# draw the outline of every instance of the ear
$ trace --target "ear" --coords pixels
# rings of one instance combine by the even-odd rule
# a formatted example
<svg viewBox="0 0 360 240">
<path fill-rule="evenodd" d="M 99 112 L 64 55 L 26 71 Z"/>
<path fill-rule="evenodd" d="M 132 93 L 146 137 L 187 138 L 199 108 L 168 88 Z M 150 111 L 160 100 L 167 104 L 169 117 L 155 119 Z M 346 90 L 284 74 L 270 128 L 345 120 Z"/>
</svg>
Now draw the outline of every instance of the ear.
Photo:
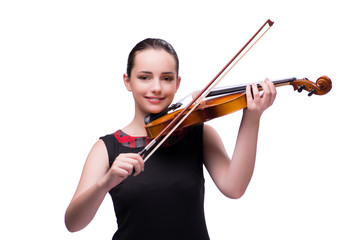
<svg viewBox="0 0 360 240">
<path fill-rule="evenodd" d="M 131 92 L 132 91 L 130 81 L 130 79 L 126 73 L 123 74 L 123 79 L 125 86 L 127 89 L 127 90 Z"/>
<path fill-rule="evenodd" d="M 181 81 L 181 76 L 178 76 L 178 78 L 176 84 L 176 93 L 180 85 Z"/>
</svg>

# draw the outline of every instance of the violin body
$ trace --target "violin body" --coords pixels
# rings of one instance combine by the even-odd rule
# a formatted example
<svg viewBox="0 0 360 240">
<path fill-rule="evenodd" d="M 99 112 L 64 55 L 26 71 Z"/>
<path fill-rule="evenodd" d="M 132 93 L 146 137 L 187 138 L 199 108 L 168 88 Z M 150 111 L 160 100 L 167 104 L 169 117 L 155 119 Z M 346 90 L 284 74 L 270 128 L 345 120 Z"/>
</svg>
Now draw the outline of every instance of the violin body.
<svg viewBox="0 0 360 240">
<path fill-rule="evenodd" d="M 223 89 L 219 91 L 220 96 L 203 100 L 197 105 L 195 109 L 190 108 L 186 109 L 184 115 L 188 112 L 192 111 L 178 127 L 178 129 L 203 123 L 212 119 L 226 115 L 245 108 L 247 107 L 246 92 L 245 93 L 246 84 L 237 88 L 232 87 L 234 93 L 222 94 L 225 92 L 230 92 Z M 292 85 L 294 90 L 300 92 L 304 90 L 309 92 L 309 96 L 314 94 L 319 95 L 323 95 L 330 91 L 332 87 L 332 82 L 327 76 L 323 76 L 317 79 L 316 83 L 312 82 L 305 78 L 301 79 L 292 78 L 273 82 L 276 87 L 288 85 Z M 156 138 L 160 133 L 163 135 L 167 134 L 169 131 L 162 132 L 170 122 L 172 122 L 184 109 L 180 109 L 164 115 L 146 124 L 145 127 L 147 132 L 148 138 Z M 215 91 L 208 94 L 212 96 L 216 95 Z M 259 84 L 258 85 L 259 90 L 262 90 Z"/>
<path fill-rule="evenodd" d="M 223 96 L 202 101 L 183 122 L 179 125 L 179 129 L 203 123 L 212 119 L 229 114 L 244 108 L 247 106 L 246 95 L 245 93 L 236 93 L 232 94 Z M 149 138 L 154 138 L 183 110 L 181 109 L 173 112 L 165 115 L 149 123 L 145 126 Z M 167 130 L 164 134 L 168 134 Z"/>
</svg>

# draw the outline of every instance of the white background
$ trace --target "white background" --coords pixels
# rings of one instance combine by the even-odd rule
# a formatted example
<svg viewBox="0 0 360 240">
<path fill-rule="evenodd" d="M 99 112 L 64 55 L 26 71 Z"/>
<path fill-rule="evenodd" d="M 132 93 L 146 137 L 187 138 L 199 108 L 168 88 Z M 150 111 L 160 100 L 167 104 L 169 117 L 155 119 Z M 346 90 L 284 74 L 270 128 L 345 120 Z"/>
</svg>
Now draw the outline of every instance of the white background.
<svg viewBox="0 0 360 240">
<path fill-rule="evenodd" d="M 0 136 L 1 141 L 0 160 L 0 199 L 1 239 L 110 239 L 117 227 L 110 198 L 106 197 L 95 218 L 88 227 L 77 233 L 68 233 L 63 223 L 64 213 L 77 185 L 85 158 L 98 137 L 113 132 L 127 124 L 133 117 L 131 94 L 125 90 L 122 81 L 128 53 L 135 44 L 146 37 L 161 37 L 172 43 L 180 56 L 180 74 L 183 80 L 177 99 L 196 89 L 202 88 L 245 43 L 268 18 L 276 22 L 273 27 L 221 84 L 227 85 L 287 77 L 306 77 L 313 81 L 325 74 L 333 80 L 333 89 L 327 95 L 307 97 L 305 93 L 299 94 L 290 87 L 279 88 L 276 102 L 263 116 L 260 130 L 257 162 L 254 175 L 246 194 L 239 200 L 230 200 L 223 196 L 206 175 L 206 192 L 205 209 L 210 236 L 213 240 L 236 239 L 360 239 L 359 146 L 359 102 L 358 98 L 360 42 L 358 4 L 356 0 L 250 1 L 75 1 L 23 1 L 9 0 L 0 2 L 0 95 L 1 113 Z M 241 115 L 240 111 L 232 115 L 210 122 L 220 133 L 231 155 Z"/>
</svg>

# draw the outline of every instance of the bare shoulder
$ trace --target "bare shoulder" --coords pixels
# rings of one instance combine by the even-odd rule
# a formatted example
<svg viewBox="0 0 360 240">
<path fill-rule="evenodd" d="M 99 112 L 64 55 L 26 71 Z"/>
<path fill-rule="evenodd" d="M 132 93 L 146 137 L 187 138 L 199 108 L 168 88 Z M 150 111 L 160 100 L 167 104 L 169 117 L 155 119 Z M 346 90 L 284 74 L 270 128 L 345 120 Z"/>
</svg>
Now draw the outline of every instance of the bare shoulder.
<svg viewBox="0 0 360 240">
<path fill-rule="evenodd" d="M 85 162 L 79 183 L 75 195 L 79 194 L 97 182 L 105 175 L 109 168 L 109 160 L 107 150 L 104 142 L 100 139 L 94 144 L 87 157 Z"/>
<path fill-rule="evenodd" d="M 84 170 L 86 170 L 92 174 L 90 175 L 102 175 L 106 173 L 109 167 L 109 159 L 106 147 L 104 142 L 100 138 L 94 145 L 90 151 L 87 158 L 84 166 Z"/>
<path fill-rule="evenodd" d="M 95 157 L 107 158 L 108 160 L 108 155 L 107 150 L 105 144 L 103 140 L 99 139 L 93 146 L 89 153 L 87 161 L 88 160 L 90 156 L 90 158 Z"/>
</svg>

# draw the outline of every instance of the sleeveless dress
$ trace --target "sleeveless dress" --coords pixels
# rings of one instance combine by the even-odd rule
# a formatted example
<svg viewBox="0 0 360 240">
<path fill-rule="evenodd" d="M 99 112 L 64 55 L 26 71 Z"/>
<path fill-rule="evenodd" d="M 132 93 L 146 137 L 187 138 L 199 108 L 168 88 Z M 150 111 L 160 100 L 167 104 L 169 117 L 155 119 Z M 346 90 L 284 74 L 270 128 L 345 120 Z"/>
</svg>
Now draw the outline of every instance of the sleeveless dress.
<svg viewBox="0 0 360 240">
<path fill-rule="evenodd" d="M 118 229 L 113 236 L 113 240 L 142 240 L 146 239 L 155 240 L 168 239 L 175 240 L 209 240 L 204 214 L 204 187 L 203 164 L 203 124 L 186 129 L 186 133 L 176 141 L 168 142 L 166 146 L 161 146 L 148 160 L 145 164 L 145 171 L 137 176 L 130 176 L 110 191 L 117 220 Z M 143 147 L 139 147 L 135 142 L 145 143 L 150 140 L 128 136 L 120 130 L 112 134 L 101 137 L 107 148 L 110 166 L 120 153 L 136 153 L 141 151 Z"/>
</svg>

